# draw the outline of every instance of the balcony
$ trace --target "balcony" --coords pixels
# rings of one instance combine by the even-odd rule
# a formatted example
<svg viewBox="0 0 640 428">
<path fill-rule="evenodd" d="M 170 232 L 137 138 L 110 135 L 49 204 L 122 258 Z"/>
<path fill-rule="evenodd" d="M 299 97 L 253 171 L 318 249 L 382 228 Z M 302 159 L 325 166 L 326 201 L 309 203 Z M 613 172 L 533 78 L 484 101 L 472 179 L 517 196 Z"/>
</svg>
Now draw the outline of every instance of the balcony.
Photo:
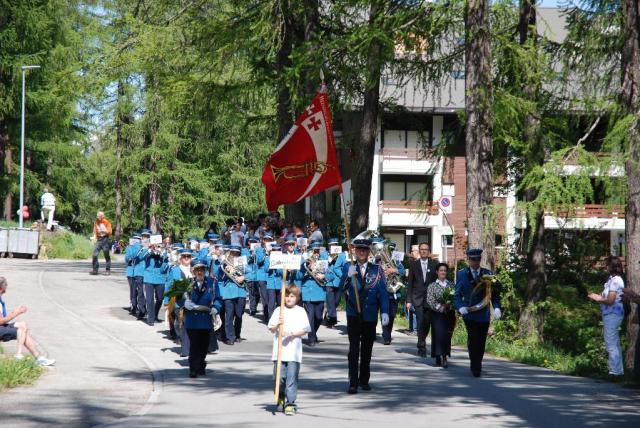
<svg viewBox="0 0 640 428">
<path fill-rule="evenodd" d="M 388 173 L 423 174 L 426 172 L 434 172 L 438 164 L 438 158 L 428 151 L 415 148 L 384 147 L 379 152 L 379 156 L 381 164 L 381 173 Z"/>
<path fill-rule="evenodd" d="M 439 226 L 443 223 L 440 217 L 440 211 L 437 202 L 427 202 L 396 200 L 383 200 L 379 202 L 380 225 L 385 226 Z"/>
<path fill-rule="evenodd" d="M 570 207 L 560 207 L 554 210 L 545 211 L 545 227 L 551 229 L 590 229 L 613 230 L 624 230 L 625 226 L 625 205 L 613 205 L 591 204 L 587 205 Z"/>
</svg>

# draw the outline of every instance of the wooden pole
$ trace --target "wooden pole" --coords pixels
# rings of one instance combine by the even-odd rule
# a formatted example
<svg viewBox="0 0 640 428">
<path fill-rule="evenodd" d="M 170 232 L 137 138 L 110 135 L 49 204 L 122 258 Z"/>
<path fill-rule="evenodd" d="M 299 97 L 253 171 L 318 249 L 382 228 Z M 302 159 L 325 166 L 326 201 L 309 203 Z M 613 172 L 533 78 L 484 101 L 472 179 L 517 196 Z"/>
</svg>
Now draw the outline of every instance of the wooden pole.
<svg viewBox="0 0 640 428">
<path fill-rule="evenodd" d="M 344 215 L 345 231 L 350 263 L 354 265 L 354 261 L 352 251 L 352 247 L 350 237 L 350 231 L 347 212 L 346 206 L 343 194 L 342 187 L 340 184 L 340 194 L 342 205 L 343 205 Z M 351 277 L 352 281 L 352 285 L 354 292 L 355 296 L 356 308 L 359 317 L 362 314 L 360 302 L 359 295 L 357 288 L 356 279 L 356 273 Z"/>
<path fill-rule="evenodd" d="M 277 361 L 276 368 L 275 391 L 275 397 L 276 403 L 278 402 L 280 390 L 281 364 L 282 366 L 282 349 L 284 322 L 279 326 L 278 333 L 278 344 Z M 284 321 L 285 295 L 286 289 L 286 285 L 287 269 L 285 268 L 283 272 L 281 287 L 279 318 Z"/>
</svg>

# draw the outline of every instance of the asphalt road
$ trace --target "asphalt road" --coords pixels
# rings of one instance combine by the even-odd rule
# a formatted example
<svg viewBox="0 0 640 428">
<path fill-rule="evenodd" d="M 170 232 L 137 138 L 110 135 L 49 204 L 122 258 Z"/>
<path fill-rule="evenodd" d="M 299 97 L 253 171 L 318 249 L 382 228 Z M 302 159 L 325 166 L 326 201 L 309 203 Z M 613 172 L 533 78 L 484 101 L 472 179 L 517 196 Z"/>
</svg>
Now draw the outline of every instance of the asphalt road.
<svg viewBox="0 0 640 428">
<path fill-rule="evenodd" d="M 320 345 L 311 349 L 305 347 L 299 385 L 299 414 L 291 418 L 275 412 L 272 389 L 271 336 L 264 325 L 248 315 L 244 317 L 243 335 L 247 340 L 232 346 L 220 345 L 222 349 L 208 357 L 208 376 L 195 379 L 187 378 L 186 358 L 180 358 L 175 344 L 166 338 L 164 325 L 149 326 L 130 317 L 124 309 L 128 303 L 128 290 L 122 263 L 115 263 L 113 276 L 89 276 L 90 262 L 83 262 L 0 259 L 0 274 L 9 280 L 8 307 L 26 303 L 30 310 L 20 317 L 29 323 L 34 337 L 49 356 L 58 360 L 36 384 L 0 393 L 0 420 L 3 426 L 18 427 L 54 426 L 77 427 L 100 426 L 137 427 L 213 426 L 238 427 L 294 426 L 317 427 L 437 426 L 512 427 L 640 427 L 640 393 L 606 382 L 563 375 L 547 370 L 485 356 L 484 377 L 477 379 L 470 376 L 466 351 L 455 348 L 448 370 L 432 366 L 432 360 L 415 357 L 415 338 L 395 331 L 392 346 L 374 345 L 372 365 L 371 392 L 347 395 L 347 341 L 344 322 L 332 331 L 323 327 L 319 330 Z M 5 343 L 5 352 L 12 352 L 13 348 Z"/>
</svg>

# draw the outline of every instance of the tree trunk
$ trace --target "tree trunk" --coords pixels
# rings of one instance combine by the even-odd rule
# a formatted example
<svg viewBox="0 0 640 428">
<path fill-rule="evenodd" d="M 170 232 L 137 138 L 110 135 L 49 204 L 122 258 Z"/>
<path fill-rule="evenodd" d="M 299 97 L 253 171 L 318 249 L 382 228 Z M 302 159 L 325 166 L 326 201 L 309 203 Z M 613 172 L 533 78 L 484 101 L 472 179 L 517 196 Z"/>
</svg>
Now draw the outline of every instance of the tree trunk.
<svg viewBox="0 0 640 428">
<path fill-rule="evenodd" d="M 371 185 L 375 144 L 378 128 L 381 67 L 382 67 L 382 43 L 378 38 L 373 38 L 369 47 L 366 70 L 366 89 L 364 94 L 363 119 L 360 131 L 359 146 L 355 148 L 353 161 L 354 169 L 352 176 L 352 183 L 353 195 L 351 213 L 350 228 L 351 235 L 354 236 L 367 229 L 371 191 Z M 376 21 L 383 15 L 382 3 L 378 0 L 373 0 L 371 4 L 369 16 L 369 25 L 372 29 L 377 25 Z"/>
<path fill-rule="evenodd" d="M 544 211 L 542 207 L 538 207 L 533 217 L 528 219 L 526 233 L 528 239 L 527 256 L 527 283 L 525 291 L 523 307 L 518 322 L 518 335 L 536 343 L 543 341 L 544 312 L 540 307 L 540 303 L 546 299 L 546 287 L 544 225 Z M 540 113 L 537 109 L 526 115 L 524 122 L 523 141 L 528 148 L 525 152 L 525 175 L 536 167 L 544 164 L 544 151 L 541 127 Z M 535 4 L 527 0 L 522 0 L 520 7 L 520 18 L 519 23 L 520 45 L 525 46 L 530 42 L 536 51 L 532 54 L 537 56 L 536 8 Z M 526 99 L 536 102 L 539 98 L 540 86 L 537 70 L 530 70 L 529 75 L 523 77 L 525 84 L 523 90 Z M 535 188 L 526 189 L 525 195 L 528 203 L 535 203 L 539 193 Z"/>
<path fill-rule="evenodd" d="M 117 94 L 118 98 L 117 104 L 116 123 L 116 156 L 115 179 L 114 187 L 115 189 L 115 215 L 114 222 L 115 226 L 114 231 L 114 239 L 118 242 L 121 238 L 123 229 L 122 224 L 123 199 L 122 184 L 122 156 L 124 143 L 123 138 L 123 114 L 121 111 L 121 106 L 124 96 L 124 88 L 123 83 L 120 79 L 118 82 Z"/>
<path fill-rule="evenodd" d="M 625 217 L 625 230 L 627 246 L 627 286 L 633 288 L 635 292 L 640 292 L 640 127 L 640 3 L 636 0 L 623 0 L 623 13 L 625 17 L 624 32 L 624 45 L 622 55 L 622 89 L 621 94 L 622 102 L 627 112 L 634 115 L 635 119 L 629 133 L 629 141 L 628 156 L 625 167 L 627 177 L 628 195 Z M 628 346 L 625 355 L 626 368 L 631 368 L 634 364 L 636 342 L 638 338 L 638 324 L 631 322 L 632 317 L 628 317 L 626 333 Z M 640 377 L 640 367 L 635 367 L 635 375 Z"/>
<path fill-rule="evenodd" d="M 304 6 L 306 18 L 306 23 L 304 31 L 304 38 L 307 43 L 311 42 L 318 31 L 320 18 L 318 0 L 304 0 Z M 326 221 L 325 217 L 326 209 L 326 191 L 322 191 L 317 194 L 310 197 L 310 217 L 317 222 L 322 231 L 326 230 Z M 307 99 L 311 100 L 314 96 L 318 88 L 319 76 L 319 70 L 315 69 L 309 69 L 305 75 Z"/>
<path fill-rule="evenodd" d="M 493 269 L 495 262 L 495 234 L 492 208 L 493 200 L 493 145 L 492 136 L 493 120 L 492 103 L 490 34 L 489 23 L 489 0 L 468 0 L 465 7 L 466 59 L 466 123 L 465 127 L 466 171 L 466 190 L 468 241 L 468 246 L 484 249 L 482 260 L 483 265 Z"/>
<path fill-rule="evenodd" d="M 2 177 L 7 178 L 11 176 L 13 168 L 11 141 L 6 122 L 2 121 L 0 124 L 0 167 L 2 167 Z M 6 221 L 10 221 L 12 217 L 13 197 L 10 186 L 7 186 L 5 196 L 4 194 L 3 216 Z"/>
</svg>

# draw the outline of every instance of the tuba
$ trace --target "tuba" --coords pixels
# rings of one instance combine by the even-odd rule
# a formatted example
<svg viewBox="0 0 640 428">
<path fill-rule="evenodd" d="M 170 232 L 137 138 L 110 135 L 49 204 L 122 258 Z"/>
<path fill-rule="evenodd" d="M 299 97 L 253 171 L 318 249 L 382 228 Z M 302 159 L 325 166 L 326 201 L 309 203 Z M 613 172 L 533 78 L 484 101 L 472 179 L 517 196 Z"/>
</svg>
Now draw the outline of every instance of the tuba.
<svg viewBox="0 0 640 428">
<path fill-rule="evenodd" d="M 218 260 L 221 264 L 221 268 L 225 275 L 239 287 L 245 288 L 245 282 L 239 282 L 237 278 L 240 276 L 244 276 L 244 271 L 243 267 L 235 266 L 232 262 L 228 260 L 228 254 L 223 254 L 218 257 Z"/>
<path fill-rule="evenodd" d="M 325 272 L 322 272 L 317 269 L 317 263 L 316 263 L 319 259 L 319 255 L 315 254 L 312 250 L 308 250 L 306 256 L 305 267 L 310 276 L 322 287 L 326 287 L 326 278 L 320 278 L 320 274 L 325 274 Z"/>
<path fill-rule="evenodd" d="M 374 242 L 371 248 L 371 252 L 375 259 L 379 258 L 381 267 L 383 271 L 389 268 L 397 269 L 397 265 L 390 253 L 389 247 L 387 242 Z M 385 276 L 385 283 L 387 291 L 394 294 L 396 293 L 405 286 L 401 276 L 398 272 L 395 272 Z"/>
</svg>

